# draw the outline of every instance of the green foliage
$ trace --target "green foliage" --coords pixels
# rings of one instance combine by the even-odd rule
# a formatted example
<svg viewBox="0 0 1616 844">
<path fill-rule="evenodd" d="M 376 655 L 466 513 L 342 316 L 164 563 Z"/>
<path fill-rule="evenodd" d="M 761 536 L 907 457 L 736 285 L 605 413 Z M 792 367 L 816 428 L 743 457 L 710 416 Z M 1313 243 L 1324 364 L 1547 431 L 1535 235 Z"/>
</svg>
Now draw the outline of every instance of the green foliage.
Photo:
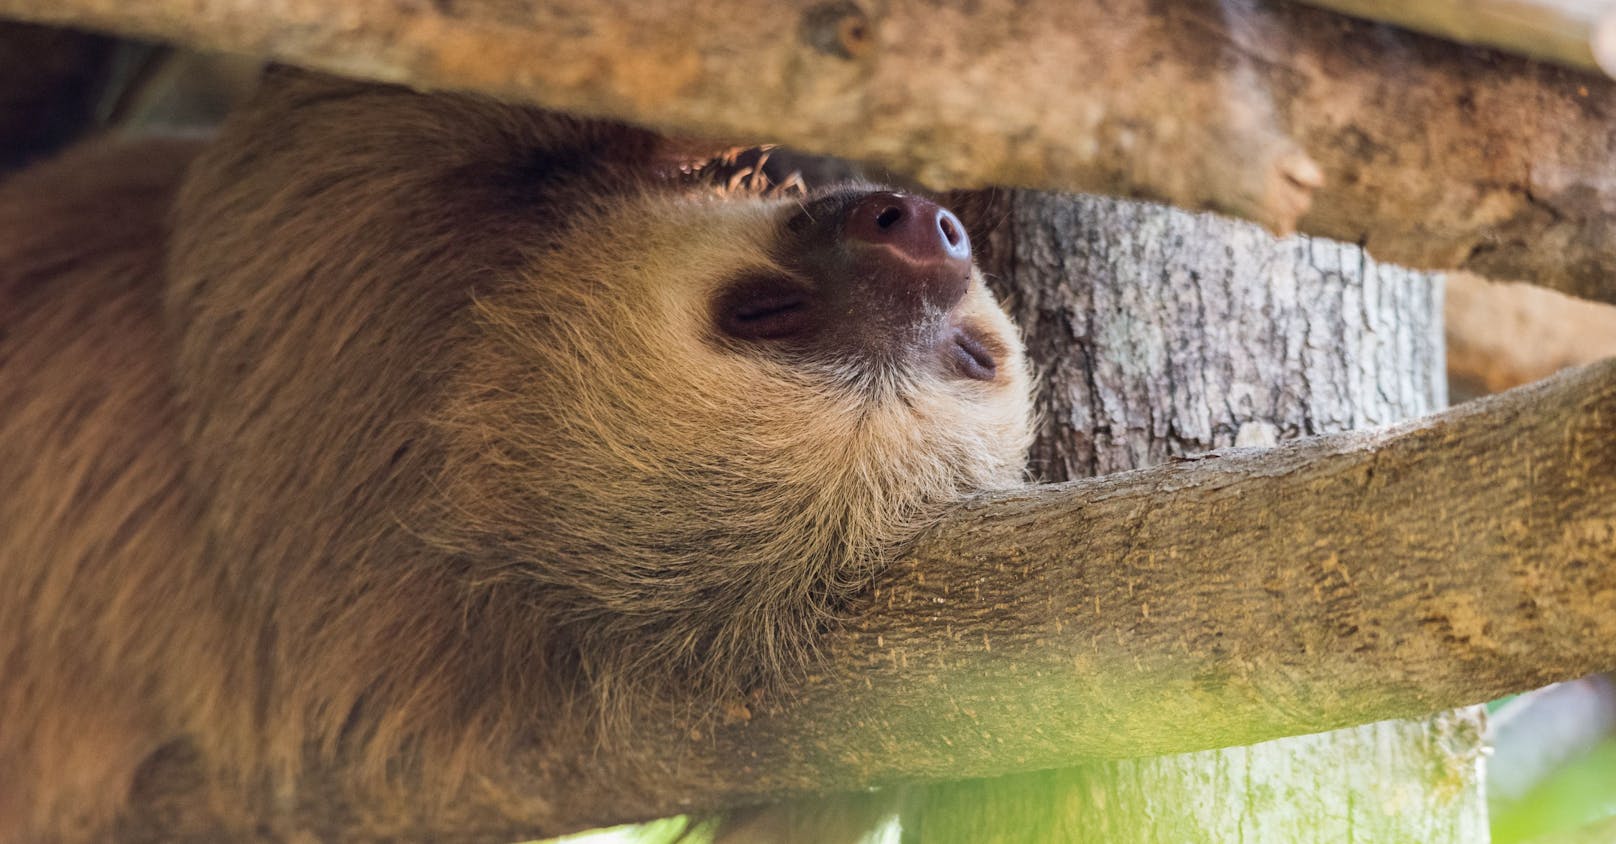
<svg viewBox="0 0 1616 844">
<path fill-rule="evenodd" d="M 1494 844 L 1516 844 L 1554 833 L 1576 829 L 1616 815 L 1616 740 L 1607 740 L 1565 766 L 1542 782 L 1514 806 L 1494 807 L 1491 821 Z"/>
</svg>

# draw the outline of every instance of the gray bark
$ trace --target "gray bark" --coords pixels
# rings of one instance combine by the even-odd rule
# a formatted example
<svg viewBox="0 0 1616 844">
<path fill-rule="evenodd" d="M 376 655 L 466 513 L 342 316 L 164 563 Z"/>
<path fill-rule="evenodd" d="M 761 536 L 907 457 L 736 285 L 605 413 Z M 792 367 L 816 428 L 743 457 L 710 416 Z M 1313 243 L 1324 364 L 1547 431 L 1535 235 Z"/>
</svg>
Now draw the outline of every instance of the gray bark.
<svg viewBox="0 0 1616 844">
<path fill-rule="evenodd" d="M 1133 202 L 1017 192 L 993 249 L 998 271 L 1042 373 L 1042 428 L 1034 462 L 1043 480 L 1058 481 L 1133 469 L 1232 445 L 1270 445 L 1281 439 L 1373 426 L 1431 412 L 1445 404 L 1440 284 L 1427 275 L 1368 261 L 1359 247 L 1311 238 L 1276 240 L 1255 226 Z M 1476 707 L 1416 721 L 1397 721 L 1192 754 L 1095 763 L 1065 771 L 951 785 L 906 797 L 906 842 L 1333 842 L 1346 840 L 1473 843 L 1488 838 L 1482 786 L 1482 713 Z"/>
</svg>

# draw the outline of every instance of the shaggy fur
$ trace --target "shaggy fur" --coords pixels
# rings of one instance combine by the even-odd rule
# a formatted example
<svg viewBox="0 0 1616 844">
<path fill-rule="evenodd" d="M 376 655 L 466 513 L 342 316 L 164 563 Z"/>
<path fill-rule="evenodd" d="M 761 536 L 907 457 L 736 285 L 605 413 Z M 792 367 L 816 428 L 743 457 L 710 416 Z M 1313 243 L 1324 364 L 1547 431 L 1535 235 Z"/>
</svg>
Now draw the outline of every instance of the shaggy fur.
<svg viewBox="0 0 1616 844">
<path fill-rule="evenodd" d="M 83 148 L 0 187 L 0 488 L 0 660 L 0 841 L 95 839 L 114 817 L 144 759 L 180 742 L 200 756 L 215 781 L 295 795 L 307 770 L 342 759 L 358 806 L 376 789 L 403 788 L 441 798 L 500 787 L 502 749 L 518 743 L 565 753 L 624 742 L 636 714 L 671 707 L 700 715 L 733 695 L 785 688 L 841 605 L 932 510 L 971 491 L 1019 484 L 1029 429 L 1028 379 L 1015 332 L 977 277 L 954 316 L 992 339 L 1001 363 L 992 383 L 961 379 L 931 362 L 795 356 L 714 336 L 712 309 L 728 278 L 777 263 L 772 251 L 797 202 L 692 189 L 646 133 L 479 101 L 279 72 L 203 152 L 185 141 Z M 591 788 L 589 765 L 569 766 L 575 787 Z"/>
</svg>

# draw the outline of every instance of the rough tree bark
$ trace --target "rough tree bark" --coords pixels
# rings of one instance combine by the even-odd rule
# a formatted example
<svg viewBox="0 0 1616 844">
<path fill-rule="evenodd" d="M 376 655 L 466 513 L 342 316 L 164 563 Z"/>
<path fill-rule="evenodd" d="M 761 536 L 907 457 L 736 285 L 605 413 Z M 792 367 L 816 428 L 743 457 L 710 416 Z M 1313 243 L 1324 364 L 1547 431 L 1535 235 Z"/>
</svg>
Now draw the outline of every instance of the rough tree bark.
<svg viewBox="0 0 1616 844">
<path fill-rule="evenodd" d="M 994 249 L 995 263 L 1043 373 L 1043 423 L 1034 463 L 1044 480 L 1061 481 L 1153 465 L 1231 445 L 1272 445 L 1275 440 L 1381 424 L 1429 412 L 1444 405 L 1440 284 L 1426 275 L 1367 261 L 1358 247 L 1310 238 L 1277 241 L 1249 224 L 1132 202 L 1017 191 Z M 1412 841 L 1463 844 L 1486 840 L 1487 819 L 1481 786 L 1481 714 L 1473 710 L 1185 755 L 1096 763 L 1065 771 L 951 785 L 906 801 L 906 842 L 1257 842 Z M 1216 647 L 1207 656 L 1207 671 L 1219 671 Z"/>
<path fill-rule="evenodd" d="M 979 2 L 799 0 L 758 15 L 746 2 L 642 3 L 590 0 L 215 0 L 0 0 L 0 15 L 87 26 L 265 56 L 348 74 L 429 87 L 468 89 L 677 132 L 786 143 L 809 150 L 880 162 L 937 187 L 1006 184 L 1149 197 L 1364 244 L 1379 258 L 1415 267 L 1464 267 L 1492 278 L 1526 280 L 1590 298 L 1616 300 L 1616 185 L 1606 175 L 1616 148 L 1616 82 L 1272 0 L 989 0 Z"/>
</svg>

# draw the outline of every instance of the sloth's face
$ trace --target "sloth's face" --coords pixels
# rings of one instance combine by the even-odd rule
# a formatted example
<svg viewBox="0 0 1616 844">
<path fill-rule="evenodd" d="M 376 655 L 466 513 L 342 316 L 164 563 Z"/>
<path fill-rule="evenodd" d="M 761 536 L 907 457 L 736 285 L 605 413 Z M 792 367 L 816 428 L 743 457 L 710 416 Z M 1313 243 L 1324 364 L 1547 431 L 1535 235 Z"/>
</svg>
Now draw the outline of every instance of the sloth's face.
<svg viewBox="0 0 1616 844">
<path fill-rule="evenodd" d="M 957 216 L 927 199 L 886 190 L 844 187 L 804 201 L 651 194 L 574 219 L 557 250 L 541 258 L 522 299 L 546 316 L 538 321 L 565 337 L 527 351 L 561 391 L 544 404 L 582 409 L 615 456 L 641 450 L 632 444 L 673 428 L 680 436 L 653 449 L 663 459 L 706 452 L 745 459 L 760 471 L 796 474 L 821 462 L 849 472 L 862 457 L 904 474 L 917 466 L 939 466 L 923 498 L 1019 483 L 1030 430 L 1030 380 L 1021 339 L 974 267 L 969 237 Z"/>
<path fill-rule="evenodd" d="M 702 664 L 702 673 L 731 679 L 784 660 L 839 601 L 865 582 L 894 544 L 911 535 L 936 508 L 978 491 L 1021 484 L 1031 425 L 1030 380 L 1020 338 L 972 264 L 969 240 L 958 219 L 932 202 L 892 191 L 837 190 L 804 202 L 647 193 L 576 216 L 505 294 L 481 303 L 489 355 L 506 373 L 482 372 L 478 382 L 500 384 L 463 408 L 477 423 L 475 496 L 485 507 L 473 521 L 506 531 L 493 541 L 512 578 L 540 584 L 553 617 L 585 626 L 584 639 L 644 643 L 644 653 L 615 651 L 601 659 Z"/>
<path fill-rule="evenodd" d="M 984 396 L 1012 386 L 1023 367 L 1021 350 L 1012 328 L 1000 317 L 972 262 L 971 241 L 958 217 L 925 198 L 883 190 L 844 189 L 830 192 L 791 208 L 767 252 L 768 260 L 721 281 L 711 301 L 713 331 L 737 351 L 765 356 L 797 366 L 821 370 L 846 383 L 870 385 L 890 380 L 973 381 L 986 385 Z"/>
</svg>

